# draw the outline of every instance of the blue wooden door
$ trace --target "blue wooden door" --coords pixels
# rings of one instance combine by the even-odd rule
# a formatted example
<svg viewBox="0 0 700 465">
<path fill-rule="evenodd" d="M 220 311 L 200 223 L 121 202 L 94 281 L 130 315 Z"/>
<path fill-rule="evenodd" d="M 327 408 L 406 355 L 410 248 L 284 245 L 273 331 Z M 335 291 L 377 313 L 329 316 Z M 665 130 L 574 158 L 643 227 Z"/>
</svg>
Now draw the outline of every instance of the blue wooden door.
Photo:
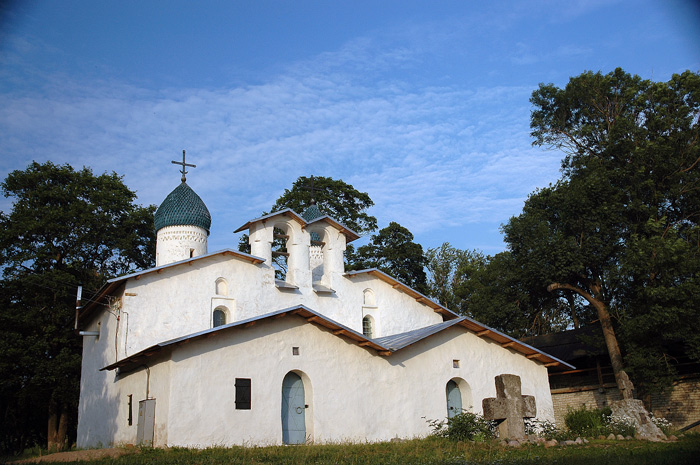
<svg viewBox="0 0 700 465">
<path fill-rule="evenodd" d="M 282 419 L 283 441 L 286 444 L 304 444 L 306 439 L 305 416 L 305 397 L 303 381 L 297 374 L 290 372 L 284 377 L 282 388 Z"/>
<path fill-rule="evenodd" d="M 446 390 L 447 404 L 447 408 L 448 418 L 451 418 L 462 411 L 462 404 L 461 393 L 458 386 L 456 382 L 451 379 L 447 384 Z"/>
</svg>

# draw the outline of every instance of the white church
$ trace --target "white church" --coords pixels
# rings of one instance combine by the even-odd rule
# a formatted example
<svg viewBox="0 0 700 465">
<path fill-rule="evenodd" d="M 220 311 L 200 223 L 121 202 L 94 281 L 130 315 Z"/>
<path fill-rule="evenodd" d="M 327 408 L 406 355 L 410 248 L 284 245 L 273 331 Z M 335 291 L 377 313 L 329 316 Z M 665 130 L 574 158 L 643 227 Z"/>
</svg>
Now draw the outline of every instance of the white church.
<svg viewBox="0 0 700 465">
<path fill-rule="evenodd" d="M 161 446 L 264 445 L 352 441 L 363 442 L 427 436 L 431 432 L 427 420 L 444 419 L 463 409 L 482 414 L 482 400 L 496 397 L 495 377 L 504 373 L 520 376 L 523 395 L 534 396 L 537 419 L 555 420 L 546 367 L 567 364 L 467 317 L 460 316 L 377 269 L 345 272 L 344 263 L 345 246 L 359 236 L 312 205 L 301 214 L 289 209 L 251 220 L 236 231 L 248 230 L 251 254 L 228 249 L 209 253 L 206 245 L 212 218 L 202 199 L 186 184 L 184 156 L 182 183 L 168 195 L 155 214 L 157 234 L 156 267 L 110 280 L 88 304 L 80 308 L 76 323 L 83 338 L 83 350 L 77 446 L 83 448 L 130 444 Z M 286 242 L 286 276 L 276 279 L 272 248 L 274 240 Z"/>
</svg>

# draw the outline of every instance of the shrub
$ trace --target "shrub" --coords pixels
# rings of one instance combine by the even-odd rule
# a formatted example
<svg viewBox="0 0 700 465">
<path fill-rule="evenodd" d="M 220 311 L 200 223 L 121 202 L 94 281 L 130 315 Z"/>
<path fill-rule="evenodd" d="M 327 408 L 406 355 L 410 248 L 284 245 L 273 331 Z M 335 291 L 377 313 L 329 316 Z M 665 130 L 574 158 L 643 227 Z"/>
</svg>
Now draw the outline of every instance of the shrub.
<svg viewBox="0 0 700 465">
<path fill-rule="evenodd" d="M 545 420 L 536 420 L 528 417 L 525 421 L 525 431 L 527 435 L 534 434 L 549 440 L 554 439 L 561 440 L 568 439 L 566 432 L 560 430 L 553 422 Z"/>
<path fill-rule="evenodd" d="M 569 431 L 576 435 L 593 437 L 605 433 L 605 426 L 609 423 L 610 409 L 603 410 L 599 409 L 589 409 L 584 406 L 575 410 L 569 410 L 565 417 L 565 424 Z"/>
<path fill-rule="evenodd" d="M 486 419 L 481 415 L 465 411 L 462 412 L 444 421 L 430 420 L 429 423 L 433 430 L 433 434 L 437 436 L 444 437 L 457 441 L 462 441 L 469 440 L 479 442 L 495 437 L 495 423 Z"/>
<path fill-rule="evenodd" d="M 663 417 L 655 417 L 652 413 L 651 416 L 652 421 L 656 426 L 660 428 L 663 433 L 668 436 L 672 433 L 672 423 Z"/>
<path fill-rule="evenodd" d="M 613 416 L 610 408 L 608 407 L 601 409 L 589 409 L 584 406 L 579 409 L 569 411 L 565 417 L 565 423 L 570 433 L 579 436 L 586 436 L 593 437 L 601 435 L 607 436 L 611 433 L 616 435 L 629 436 L 634 436 L 636 431 L 632 422 L 626 418 Z"/>
</svg>

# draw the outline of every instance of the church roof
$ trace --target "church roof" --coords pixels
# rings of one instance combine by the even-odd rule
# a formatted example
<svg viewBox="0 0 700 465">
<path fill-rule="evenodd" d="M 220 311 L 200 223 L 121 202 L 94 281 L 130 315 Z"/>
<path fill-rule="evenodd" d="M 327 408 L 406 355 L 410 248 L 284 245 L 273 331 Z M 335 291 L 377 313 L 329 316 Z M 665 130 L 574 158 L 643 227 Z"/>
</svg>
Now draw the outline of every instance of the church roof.
<svg viewBox="0 0 700 465">
<path fill-rule="evenodd" d="M 367 269 L 354 271 L 348 271 L 343 275 L 351 279 L 361 275 L 369 275 L 387 283 L 388 284 L 413 298 L 417 301 L 432 308 L 436 313 L 440 313 L 444 318 L 451 319 L 458 318 L 457 314 L 445 307 L 433 301 L 433 300 L 421 293 L 399 281 L 386 273 L 376 268 Z"/>
<path fill-rule="evenodd" d="M 130 279 L 140 280 L 142 276 L 152 273 L 160 273 L 164 270 L 186 264 L 191 265 L 196 262 L 220 255 L 223 256 L 230 256 L 256 265 L 264 263 L 264 259 L 250 254 L 231 249 L 224 249 L 218 251 L 179 261 L 147 269 L 121 276 L 108 280 L 88 302 L 86 305 L 81 308 L 78 317 L 79 321 L 85 318 L 92 313 L 94 309 L 100 307 L 105 298 L 113 293 L 124 282 Z"/>
<path fill-rule="evenodd" d="M 154 217 L 155 227 L 156 231 L 168 226 L 181 226 L 188 225 L 200 227 L 206 230 L 208 235 L 211 224 L 211 216 L 209 211 L 200 197 L 183 181 L 180 185 L 175 188 L 165 199 L 156 212 Z"/>
<path fill-rule="evenodd" d="M 249 221 L 235 230 L 234 233 L 237 233 L 246 229 L 250 229 L 251 225 L 258 222 L 264 222 L 276 217 L 287 216 L 298 222 L 303 227 L 321 221 L 329 223 L 346 236 L 348 242 L 356 240 L 360 237 L 357 233 L 327 215 L 322 215 L 309 220 L 300 215 L 290 208 L 286 208 L 286 209 L 268 214 L 263 216 Z"/>
<path fill-rule="evenodd" d="M 550 355 L 492 329 L 484 326 L 467 317 L 463 317 L 412 331 L 376 339 L 371 339 L 301 304 L 247 319 L 208 329 L 157 344 L 102 368 L 101 371 L 119 368 L 126 370 L 142 365 L 144 360 L 160 352 L 197 339 L 225 334 L 232 330 L 244 330 L 263 320 L 269 320 L 287 316 L 296 316 L 304 319 L 307 323 L 330 330 L 333 335 L 347 339 L 360 347 L 372 349 L 379 355 L 385 357 L 453 326 L 461 326 L 481 337 L 486 337 L 506 348 L 516 351 L 530 359 L 534 359 L 547 366 L 562 365 L 573 369 L 573 366 Z"/>
</svg>

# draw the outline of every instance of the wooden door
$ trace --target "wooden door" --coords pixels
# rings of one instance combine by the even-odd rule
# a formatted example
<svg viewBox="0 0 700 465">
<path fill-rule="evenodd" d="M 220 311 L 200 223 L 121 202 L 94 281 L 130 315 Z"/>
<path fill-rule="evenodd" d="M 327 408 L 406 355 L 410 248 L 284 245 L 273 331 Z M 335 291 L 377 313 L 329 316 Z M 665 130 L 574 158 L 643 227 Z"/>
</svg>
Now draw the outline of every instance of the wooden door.
<svg viewBox="0 0 700 465">
<path fill-rule="evenodd" d="M 305 413 L 305 400 L 304 385 L 300 376 L 290 371 L 284 378 L 282 388 L 282 419 L 283 441 L 286 444 L 303 444 L 306 440 Z"/>
<path fill-rule="evenodd" d="M 446 389 L 447 405 L 447 410 L 448 418 L 451 418 L 462 411 L 462 401 L 460 389 L 455 381 L 451 380 L 447 383 Z"/>
</svg>

